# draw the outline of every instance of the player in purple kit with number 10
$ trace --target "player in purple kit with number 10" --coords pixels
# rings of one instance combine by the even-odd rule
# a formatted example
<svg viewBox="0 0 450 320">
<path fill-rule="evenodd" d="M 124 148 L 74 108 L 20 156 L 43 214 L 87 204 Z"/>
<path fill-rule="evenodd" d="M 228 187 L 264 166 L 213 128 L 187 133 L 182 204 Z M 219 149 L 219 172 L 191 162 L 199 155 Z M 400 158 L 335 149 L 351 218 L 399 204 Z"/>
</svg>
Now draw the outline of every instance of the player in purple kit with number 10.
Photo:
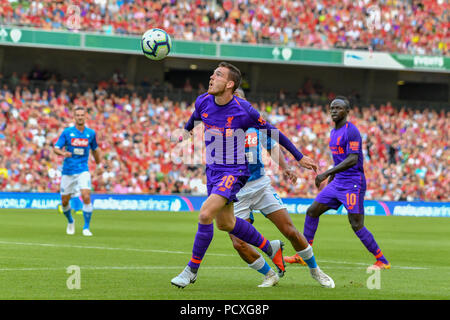
<svg viewBox="0 0 450 320">
<path fill-rule="evenodd" d="M 350 107 L 349 101 L 344 96 L 338 96 L 330 103 L 330 115 L 336 127 L 331 130 L 329 145 L 335 165 L 334 167 L 316 176 L 315 183 L 318 189 L 322 182 L 328 179 L 328 184 L 317 196 L 314 202 L 307 210 L 304 227 L 304 235 L 308 241 L 312 245 L 319 221 L 319 216 L 330 209 L 338 209 L 342 204 L 346 208 L 352 229 L 367 249 L 377 260 L 369 269 L 390 269 L 391 265 L 384 256 L 372 234 L 364 225 L 364 197 L 366 189 L 366 181 L 364 173 L 361 135 L 355 125 L 347 121 L 348 114 Z M 295 256 L 284 258 L 286 262 L 295 263 Z"/>
<path fill-rule="evenodd" d="M 233 202 L 238 201 L 236 195 L 245 184 L 250 176 L 247 160 L 245 154 L 245 131 L 252 127 L 266 131 L 268 137 L 276 140 L 294 156 L 301 166 L 307 169 L 316 170 L 317 166 L 311 158 L 305 156 L 277 129 L 265 121 L 249 102 L 234 95 L 235 90 L 239 87 L 241 80 L 241 74 L 239 69 L 229 63 L 221 62 L 210 77 L 208 92 L 199 96 L 195 102 L 195 109 L 191 117 L 185 126 L 185 131 L 178 141 L 188 138 L 197 121 L 202 121 L 205 127 L 206 167 L 208 197 L 203 204 L 200 210 L 198 228 L 195 236 L 191 259 L 183 271 L 170 281 L 173 285 L 183 288 L 196 281 L 198 270 L 205 254 L 213 238 L 213 221 L 216 220 L 216 225 L 219 230 L 225 231 L 265 252 L 281 270 L 285 271 L 282 253 L 283 245 L 280 240 L 270 241 L 260 234 L 248 221 L 234 216 Z"/>
</svg>

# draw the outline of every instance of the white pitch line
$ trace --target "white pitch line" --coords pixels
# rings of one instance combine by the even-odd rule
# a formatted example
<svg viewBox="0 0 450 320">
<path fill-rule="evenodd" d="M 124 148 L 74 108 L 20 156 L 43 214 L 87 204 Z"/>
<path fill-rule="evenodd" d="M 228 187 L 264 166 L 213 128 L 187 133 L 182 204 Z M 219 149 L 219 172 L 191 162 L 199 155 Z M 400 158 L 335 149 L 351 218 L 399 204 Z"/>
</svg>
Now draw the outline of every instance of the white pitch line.
<svg viewBox="0 0 450 320">
<path fill-rule="evenodd" d="M 39 246 L 46 247 L 54 247 L 56 248 L 61 247 L 65 248 L 88 249 L 106 250 L 127 251 L 140 252 L 161 253 L 176 254 L 191 255 L 191 252 L 174 251 L 162 250 L 149 249 L 127 248 L 108 247 L 96 246 L 67 245 L 63 244 L 34 243 L 17 242 L 1 241 L 0 239 L 0 244 L 9 245 Z M 358 265 L 367 267 L 369 263 L 357 262 L 336 261 L 332 260 L 317 260 L 321 263 L 346 264 L 351 265 Z M 396 269 L 421 270 L 427 270 L 431 268 L 426 267 L 397 266 L 395 265 L 391 268 Z M 228 254 L 212 253 L 208 253 L 208 256 L 218 256 L 235 257 L 237 254 Z M 345 268 L 344 266 L 339 268 Z"/>
</svg>

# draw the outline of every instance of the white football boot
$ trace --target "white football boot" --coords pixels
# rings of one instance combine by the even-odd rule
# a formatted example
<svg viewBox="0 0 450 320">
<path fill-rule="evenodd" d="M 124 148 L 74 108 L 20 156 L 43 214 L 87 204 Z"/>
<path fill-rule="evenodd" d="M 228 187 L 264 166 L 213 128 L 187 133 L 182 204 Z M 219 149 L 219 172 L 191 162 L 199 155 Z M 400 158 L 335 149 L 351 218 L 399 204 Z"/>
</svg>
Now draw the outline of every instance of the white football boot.
<svg viewBox="0 0 450 320">
<path fill-rule="evenodd" d="M 68 223 L 66 230 L 66 233 L 69 235 L 74 235 L 75 233 L 75 221 L 74 219 L 72 223 Z"/>
<path fill-rule="evenodd" d="M 317 281 L 318 281 L 321 286 L 323 287 L 330 288 L 334 288 L 335 286 L 333 279 L 326 274 L 318 267 L 316 268 L 311 268 L 310 271 L 311 276 Z"/>
<path fill-rule="evenodd" d="M 83 233 L 84 236 L 93 236 L 93 235 L 89 229 L 83 229 L 82 233 Z"/>
<path fill-rule="evenodd" d="M 258 287 L 270 287 L 274 286 L 278 283 L 280 278 L 279 277 L 273 270 L 270 270 L 266 275 L 264 280 L 263 281 Z"/>
<path fill-rule="evenodd" d="M 197 278 L 197 274 L 190 271 L 190 270 L 189 266 L 186 266 L 184 270 L 177 276 L 171 280 L 171 284 L 172 284 L 180 288 L 184 288 L 185 287 L 191 283 L 195 283 L 195 282 Z"/>
</svg>

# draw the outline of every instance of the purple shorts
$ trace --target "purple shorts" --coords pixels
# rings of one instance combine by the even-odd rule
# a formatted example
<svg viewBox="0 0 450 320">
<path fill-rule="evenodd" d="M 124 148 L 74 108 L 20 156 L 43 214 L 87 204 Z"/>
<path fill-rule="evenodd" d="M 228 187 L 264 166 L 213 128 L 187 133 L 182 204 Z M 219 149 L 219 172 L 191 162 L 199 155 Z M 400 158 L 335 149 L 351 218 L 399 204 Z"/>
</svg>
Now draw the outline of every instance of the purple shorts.
<svg viewBox="0 0 450 320">
<path fill-rule="evenodd" d="M 333 209 L 337 210 L 341 204 L 347 209 L 348 213 L 355 213 L 364 214 L 364 198 L 366 187 L 349 182 L 344 185 L 337 183 L 334 180 L 329 184 L 319 193 L 315 199 L 316 202 L 323 204 Z"/>
<path fill-rule="evenodd" d="M 245 184 L 247 181 L 250 175 L 245 175 L 227 172 L 225 171 L 216 171 L 206 168 L 207 182 L 207 188 L 208 196 L 213 193 L 220 195 L 224 197 L 230 201 L 227 202 L 238 202 L 236 195 Z"/>
</svg>

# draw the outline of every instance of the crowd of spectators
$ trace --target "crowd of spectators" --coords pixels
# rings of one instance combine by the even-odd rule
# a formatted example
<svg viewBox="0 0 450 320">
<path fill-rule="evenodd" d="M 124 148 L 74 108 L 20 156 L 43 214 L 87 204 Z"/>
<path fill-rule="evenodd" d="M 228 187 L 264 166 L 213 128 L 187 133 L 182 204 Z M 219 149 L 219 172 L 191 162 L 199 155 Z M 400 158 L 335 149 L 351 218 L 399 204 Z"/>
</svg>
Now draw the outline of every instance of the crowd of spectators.
<svg viewBox="0 0 450 320">
<path fill-rule="evenodd" d="M 107 34 L 140 34 L 152 27 L 163 28 L 176 39 L 228 42 L 265 43 L 292 46 L 322 48 L 349 48 L 417 54 L 449 55 L 450 37 L 450 3 L 445 0 L 383 0 L 379 1 L 365 0 L 352 1 L 322 0 L 164 0 L 157 1 L 143 0 L 67 0 L 55 1 L 51 0 L 33 1 L 0 0 L 0 24 L 34 27 L 50 30 L 66 30 L 100 32 Z"/>
<path fill-rule="evenodd" d="M 25 75 L 15 85 L 11 85 L 11 77 L 0 77 L 0 191 L 59 192 L 63 158 L 53 153 L 52 149 L 63 128 L 73 124 L 72 106 L 84 106 L 88 112 L 87 125 L 97 131 L 97 138 L 106 169 L 102 176 L 93 176 L 93 192 L 164 194 L 179 193 L 202 195 L 206 193 L 204 166 L 198 153 L 181 161 L 175 155 L 177 150 L 169 138 L 190 116 L 193 108 L 190 102 L 170 100 L 167 96 L 160 98 L 148 94 L 141 96 L 135 92 L 120 94 L 114 93 L 113 86 L 116 80 L 102 81 L 93 89 L 79 90 L 74 94 L 62 86 L 60 91 L 54 90 L 54 83 L 32 89 L 27 84 Z M 450 154 L 449 145 L 450 111 L 416 110 L 405 107 L 398 109 L 387 102 L 380 106 L 353 106 L 349 120 L 357 126 L 362 134 L 367 186 L 366 199 L 450 201 Z M 328 145 L 329 132 L 333 125 L 327 111 L 326 104 L 306 102 L 259 101 L 252 101 L 253 105 L 294 142 L 303 152 L 317 161 L 322 172 L 333 164 Z M 268 164 L 267 171 L 280 195 L 284 197 L 315 197 L 317 190 L 314 186 L 314 175 L 309 171 L 298 168 L 298 182 L 295 186 L 282 177 L 275 166 Z M 201 141 L 202 128 L 197 126 L 195 141 Z M 291 155 L 285 154 L 291 164 L 296 165 Z M 92 158 L 89 164 L 92 170 L 96 166 Z"/>
</svg>

